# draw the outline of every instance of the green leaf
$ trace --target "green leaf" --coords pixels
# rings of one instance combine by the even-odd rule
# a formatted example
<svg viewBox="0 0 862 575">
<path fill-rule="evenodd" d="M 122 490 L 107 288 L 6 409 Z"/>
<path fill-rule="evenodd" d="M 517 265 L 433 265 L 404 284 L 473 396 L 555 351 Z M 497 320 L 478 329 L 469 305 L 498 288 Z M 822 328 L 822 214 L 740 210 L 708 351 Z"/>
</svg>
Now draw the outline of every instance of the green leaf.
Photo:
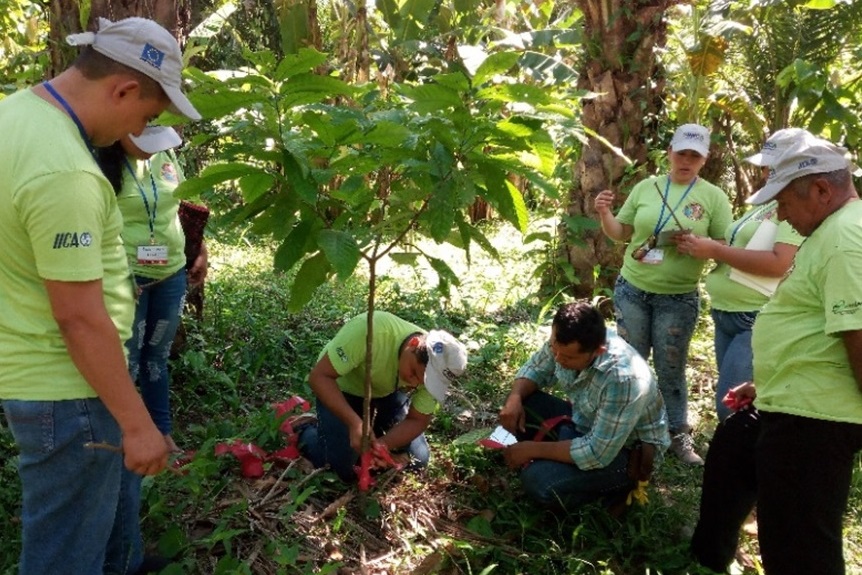
<svg viewBox="0 0 862 575">
<path fill-rule="evenodd" d="M 494 537 L 494 533 L 489 521 L 484 517 L 480 515 L 477 515 L 468 521 L 467 528 L 471 531 L 485 537 Z"/>
<path fill-rule="evenodd" d="M 301 74 L 307 73 L 311 70 L 325 63 L 327 59 L 327 55 L 311 48 L 301 48 L 298 53 L 286 55 L 279 64 L 274 75 L 274 80 L 281 81 L 288 79 Z"/>
<path fill-rule="evenodd" d="M 406 97 L 412 101 L 411 108 L 421 114 L 444 114 L 448 108 L 459 108 L 463 106 L 460 94 L 454 90 L 435 84 L 427 84 L 416 86 L 403 85 L 399 87 L 400 92 Z"/>
<path fill-rule="evenodd" d="M 386 121 L 380 121 L 366 134 L 363 136 L 362 141 L 366 144 L 374 144 L 392 148 L 401 148 L 414 135 L 410 128 L 402 124 Z"/>
<path fill-rule="evenodd" d="M 211 93 L 205 93 L 194 91 L 187 96 L 204 119 L 216 119 L 233 113 L 241 109 L 248 108 L 264 100 L 264 96 L 257 92 L 225 90 L 221 90 Z"/>
<path fill-rule="evenodd" d="M 403 265 L 414 266 L 417 260 L 418 260 L 419 254 L 414 252 L 390 252 L 389 257 L 398 264 Z"/>
<path fill-rule="evenodd" d="M 484 84 L 496 75 L 505 74 L 517 64 L 520 54 L 516 52 L 510 51 L 508 52 L 498 52 L 490 55 L 478 68 L 473 78 L 473 86 L 480 86 Z"/>
<path fill-rule="evenodd" d="M 310 301 L 318 287 L 324 283 L 331 272 L 331 267 L 326 257 L 322 252 L 319 252 L 303 262 L 291 286 L 288 307 L 289 313 L 297 313 Z"/>
<path fill-rule="evenodd" d="M 318 244 L 335 270 L 339 279 L 343 280 L 349 278 L 356 267 L 362 255 L 354 237 L 350 234 L 346 232 L 337 230 L 321 230 L 317 239 Z"/>
<path fill-rule="evenodd" d="M 485 180 L 485 188 L 486 192 L 483 196 L 504 218 L 515 226 L 522 234 L 526 233 L 528 222 L 528 211 L 522 195 L 518 189 L 509 182 L 504 173 L 488 163 L 481 163 L 478 167 Z"/>
<path fill-rule="evenodd" d="M 275 181 L 275 177 L 271 174 L 267 173 L 254 173 L 243 177 L 239 181 L 239 186 L 243 196 L 246 201 L 253 201 L 271 189 Z"/>
<path fill-rule="evenodd" d="M 264 169 L 242 163 L 230 163 L 213 164 L 204 169 L 198 176 L 185 180 L 174 190 L 174 195 L 180 198 L 193 198 L 199 196 L 202 192 L 210 190 L 215 186 L 224 182 L 238 179 L 255 174 L 261 174 L 268 175 Z"/>
<path fill-rule="evenodd" d="M 460 285 L 460 280 L 453 270 L 441 259 L 432 257 L 426 255 L 426 258 L 431 266 L 437 273 L 442 285 L 448 282 L 456 285 Z"/>
<path fill-rule="evenodd" d="M 275 254 L 274 261 L 274 267 L 279 270 L 286 271 L 290 270 L 294 265 L 315 248 L 315 244 L 313 240 L 315 232 L 318 226 L 318 222 L 310 219 L 303 219 L 297 224 L 287 236 L 278 248 Z"/>
<path fill-rule="evenodd" d="M 349 96 L 353 95 L 353 89 L 347 84 L 338 78 L 307 73 L 292 78 L 281 86 L 280 93 L 283 99 L 282 106 L 291 107 L 322 102 L 335 96 Z"/>
</svg>

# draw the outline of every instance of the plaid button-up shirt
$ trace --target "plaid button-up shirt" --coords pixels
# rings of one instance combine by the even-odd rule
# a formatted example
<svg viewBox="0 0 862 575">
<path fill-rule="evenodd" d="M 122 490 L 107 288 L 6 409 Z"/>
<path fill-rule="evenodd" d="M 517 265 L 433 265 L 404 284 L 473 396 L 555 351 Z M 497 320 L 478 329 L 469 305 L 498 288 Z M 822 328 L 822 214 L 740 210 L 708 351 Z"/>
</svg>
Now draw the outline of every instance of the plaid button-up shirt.
<svg viewBox="0 0 862 575">
<path fill-rule="evenodd" d="M 631 447 L 637 440 L 655 445 L 659 454 L 669 447 L 670 440 L 667 417 L 663 399 L 658 389 L 656 378 L 646 361 L 609 327 L 606 352 L 596 358 L 589 367 L 581 371 L 563 368 L 555 360 L 548 341 L 518 371 L 516 378 L 525 378 L 533 382 L 540 388 L 555 386 L 565 392 L 572 405 L 572 418 L 577 430 L 584 435 L 572 440 L 570 450 L 572 460 L 581 469 L 594 469 L 606 467 L 617 455 L 623 447 Z"/>
</svg>

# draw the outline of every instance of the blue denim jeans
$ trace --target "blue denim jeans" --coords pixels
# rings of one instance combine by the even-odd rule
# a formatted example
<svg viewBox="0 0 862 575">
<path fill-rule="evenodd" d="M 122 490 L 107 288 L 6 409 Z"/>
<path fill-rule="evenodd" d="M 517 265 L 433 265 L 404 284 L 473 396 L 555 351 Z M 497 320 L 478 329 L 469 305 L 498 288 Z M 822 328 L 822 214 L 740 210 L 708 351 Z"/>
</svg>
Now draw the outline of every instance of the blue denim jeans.
<svg viewBox="0 0 862 575">
<path fill-rule="evenodd" d="M 607 496 L 624 493 L 632 489 L 632 482 L 626 473 L 630 450 L 624 448 L 608 466 L 600 469 L 582 470 L 573 463 L 539 459 L 531 461 L 520 473 L 521 482 L 528 497 L 545 508 L 572 512 L 588 503 L 600 500 Z M 534 392 L 524 402 L 526 432 L 516 434 L 519 441 L 532 440 L 544 421 L 563 415 L 571 417 L 572 409 L 569 403 L 544 392 Z M 574 439 L 583 436 L 569 419 L 556 425 L 542 440 L 547 441 L 558 441 Z"/>
<path fill-rule="evenodd" d="M 22 510 L 22 550 L 18 571 L 23 575 L 64 575 L 68 574 L 99 575 L 105 574 L 106 555 L 118 506 L 123 465 L 121 455 L 106 450 L 85 448 L 85 442 L 103 442 L 115 445 L 121 445 L 121 432 L 116 422 L 99 398 L 61 401 L 32 401 L 4 400 L 3 406 L 9 426 L 20 452 L 18 470 L 23 489 Z M 141 560 L 128 559 L 126 563 L 136 562 L 131 568 L 137 568 Z"/>
<path fill-rule="evenodd" d="M 717 413 L 720 421 L 724 420 L 733 412 L 723 404 L 722 400 L 729 390 L 742 383 L 753 379 L 753 363 L 751 342 L 752 330 L 758 312 L 729 312 L 712 309 L 711 313 L 714 323 L 714 347 L 719 376 L 718 381 L 715 400 Z"/>
<path fill-rule="evenodd" d="M 136 275 L 136 283 L 142 290 L 137 301 L 132 336 L 127 343 L 130 377 L 138 385 L 145 404 L 157 428 L 164 434 L 171 434 L 172 422 L 169 395 L 169 380 L 168 361 L 170 350 L 182 316 L 187 282 L 186 270 L 182 269 L 161 282 Z"/>
<path fill-rule="evenodd" d="M 649 359 L 651 351 L 660 390 L 666 405 L 670 429 L 673 434 L 688 430 L 688 387 L 685 373 L 690 342 L 698 320 L 700 297 L 697 290 L 682 294 L 656 294 L 638 289 L 620 276 L 616 281 L 614 292 L 614 306 L 618 333 L 645 358 Z"/>
<path fill-rule="evenodd" d="M 306 427 L 301 431 L 299 444 L 303 454 L 311 460 L 315 467 L 322 467 L 328 464 L 344 482 L 352 482 L 357 479 L 353 467 L 357 465 L 359 454 L 351 448 L 348 428 L 319 400 L 316 406 L 319 424 Z M 409 396 L 399 390 L 387 396 L 371 399 L 371 413 L 374 424 L 373 431 L 376 437 L 380 437 L 405 418 L 409 409 Z M 408 452 L 412 461 L 410 468 L 426 467 L 430 458 L 430 451 L 425 435 L 421 434 L 399 452 Z M 343 395 L 355 413 L 361 414 L 363 410 L 363 398 L 349 394 Z"/>
</svg>

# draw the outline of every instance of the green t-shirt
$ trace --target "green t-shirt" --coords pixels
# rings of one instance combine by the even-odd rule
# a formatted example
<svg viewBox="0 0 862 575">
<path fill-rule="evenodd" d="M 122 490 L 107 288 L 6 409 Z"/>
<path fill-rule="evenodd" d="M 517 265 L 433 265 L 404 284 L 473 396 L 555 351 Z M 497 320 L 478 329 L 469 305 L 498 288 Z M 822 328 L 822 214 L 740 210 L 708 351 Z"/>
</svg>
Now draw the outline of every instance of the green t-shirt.
<svg viewBox="0 0 862 575">
<path fill-rule="evenodd" d="M 372 397 L 382 397 L 392 394 L 399 386 L 398 370 L 399 364 L 398 354 L 401 345 L 408 336 L 415 333 L 426 333 L 423 329 L 388 312 L 375 311 L 373 322 L 373 351 L 371 375 L 372 381 Z M 320 357 L 326 353 L 339 376 L 338 381 L 339 387 L 343 392 L 358 396 L 364 396 L 365 382 L 367 319 L 367 314 L 361 314 L 348 321 L 325 347 Z M 437 407 L 437 402 L 423 386 L 419 386 L 411 396 L 411 406 L 424 415 L 433 413 Z"/>
<path fill-rule="evenodd" d="M 710 296 L 712 308 L 728 312 L 750 312 L 759 310 L 770 297 L 757 290 L 730 279 L 731 266 L 726 263 L 720 263 L 706 276 L 705 287 Z M 770 221 L 777 226 L 775 242 L 796 246 L 800 245 L 803 239 L 788 222 L 779 222 L 777 214 L 777 203 L 773 201 L 761 206 L 753 207 L 742 217 L 728 226 L 724 238 L 729 246 L 745 247 L 763 221 Z"/>
<path fill-rule="evenodd" d="M 633 235 L 625 251 L 621 275 L 634 286 L 644 291 L 659 294 L 681 294 L 696 290 L 705 264 L 702 260 L 678 253 L 675 246 L 663 246 L 663 257 L 661 263 L 647 263 L 634 259 L 631 254 L 656 232 L 680 229 L 666 207 L 659 196 L 664 195 L 668 179 L 667 175 L 647 178 L 635 185 L 616 217 L 619 222 L 633 226 Z M 732 216 L 728 198 L 722 190 L 699 177 L 689 191 L 689 185 L 671 184 L 668 189 L 667 202 L 684 228 L 691 230 L 697 235 L 720 239 Z"/>
<path fill-rule="evenodd" d="M 122 189 L 116 198 L 124 221 L 122 236 L 130 268 L 135 275 L 156 279 L 165 279 L 185 266 L 185 237 L 178 217 L 179 199 L 174 197 L 173 191 L 184 179 L 180 169 L 167 151 L 153 155 L 147 162 L 128 157 L 123 169 Z M 154 265 L 138 264 L 137 247 L 150 244 L 149 215 L 154 213 L 155 217 L 153 229 L 155 244 L 167 247 L 168 261 L 166 265 Z M 134 176 L 129 170 L 130 166 L 135 171 Z"/>
<path fill-rule="evenodd" d="M 122 221 L 111 185 L 103 176 L 70 117 L 28 90 L 19 92 L 0 102 L 0 132 L 6 136 L 0 143 L 0 242 L 0 347 L 0 398 L 49 401 L 95 397 L 96 393 L 87 383 L 72 362 L 52 312 L 44 281 L 80 282 L 101 280 L 106 308 L 118 331 L 118 342 L 130 338 L 134 309 L 132 284 L 120 236 Z"/>
<path fill-rule="evenodd" d="M 854 201 L 829 216 L 801 246 L 796 255 L 793 269 L 761 311 L 753 328 L 754 378 L 757 389 L 757 404 L 760 410 L 784 413 L 825 420 L 862 424 L 862 395 L 852 372 L 841 332 L 862 330 L 862 205 L 862 201 Z"/>
</svg>

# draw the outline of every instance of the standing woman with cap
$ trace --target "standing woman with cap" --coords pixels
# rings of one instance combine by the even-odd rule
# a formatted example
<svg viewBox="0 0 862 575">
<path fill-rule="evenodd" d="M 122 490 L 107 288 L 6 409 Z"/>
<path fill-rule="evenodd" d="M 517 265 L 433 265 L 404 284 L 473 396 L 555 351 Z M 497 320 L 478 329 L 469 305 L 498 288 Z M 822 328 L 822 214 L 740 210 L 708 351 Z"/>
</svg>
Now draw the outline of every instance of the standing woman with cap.
<svg viewBox="0 0 862 575">
<path fill-rule="evenodd" d="M 689 346 L 699 315 L 698 283 L 705 263 L 681 252 L 675 243 L 684 231 L 719 239 L 731 220 L 731 208 L 726 194 L 719 188 L 698 177 L 709 151 L 710 134 L 707 128 L 696 124 L 684 124 L 675 131 L 668 153 L 670 171 L 667 175 L 647 178 L 635 185 L 616 217 L 611 210 L 615 195 L 610 189 L 597 194 L 595 205 L 603 231 L 612 241 L 629 241 L 614 292 L 614 306 L 619 333 L 646 359 L 651 353 L 660 388 L 666 404 L 672 440 L 670 451 L 685 463 L 702 465 L 703 461 L 694 450 L 688 418 L 688 387 L 685 374 Z"/>
<path fill-rule="evenodd" d="M 185 238 L 178 214 L 180 202 L 172 193 L 184 178 L 171 150 L 183 142 L 173 127 L 149 126 L 138 136 L 126 135 L 111 147 L 100 151 L 100 165 L 117 192 L 117 201 L 123 217 L 122 236 L 129 265 L 135 280 L 137 295 L 132 336 L 126 343 L 130 375 L 137 384 L 152 418 L 173 451 L 180 451 L 172 437 L 172 422 L 169 397 L 169 381 L 168 358 L 182 315 L 187 285 L 199 285 L 204 281 L 207 271 L 207 251 L 204 243 L 196 259 L 187 263 L 185 252 Z"/>
<path fill-rule="evenodd" d="M 715 328 L 714 337 L 715 354 L 719 377 L 716 388 L 715 405 L 720 421 L 724 421 L 733 411 L 723 401 L 728 392 L 736 386 L 753 379 L 753 364 L 751 344 L 752 327 L 759 311 L 773 293 L 778 281 L 789 269 L 797 250 L 803 239 L 788 222 L 778 221 L 777 201 L 773 200 L 754 207 L 729 225 L 722 241 L 693 234 L 685 234 L 678 243 L 678 249 L 698 259 L 711 259 L 719 264 L 705 278 L 705 287 L 710 296 L 711 312 Z M 765 142 L 762 150 L 745 160 L 768 171 L 773 162 L 794 138 L 806 132 L 795 127 L 777 131 Z"/>
</svg>

